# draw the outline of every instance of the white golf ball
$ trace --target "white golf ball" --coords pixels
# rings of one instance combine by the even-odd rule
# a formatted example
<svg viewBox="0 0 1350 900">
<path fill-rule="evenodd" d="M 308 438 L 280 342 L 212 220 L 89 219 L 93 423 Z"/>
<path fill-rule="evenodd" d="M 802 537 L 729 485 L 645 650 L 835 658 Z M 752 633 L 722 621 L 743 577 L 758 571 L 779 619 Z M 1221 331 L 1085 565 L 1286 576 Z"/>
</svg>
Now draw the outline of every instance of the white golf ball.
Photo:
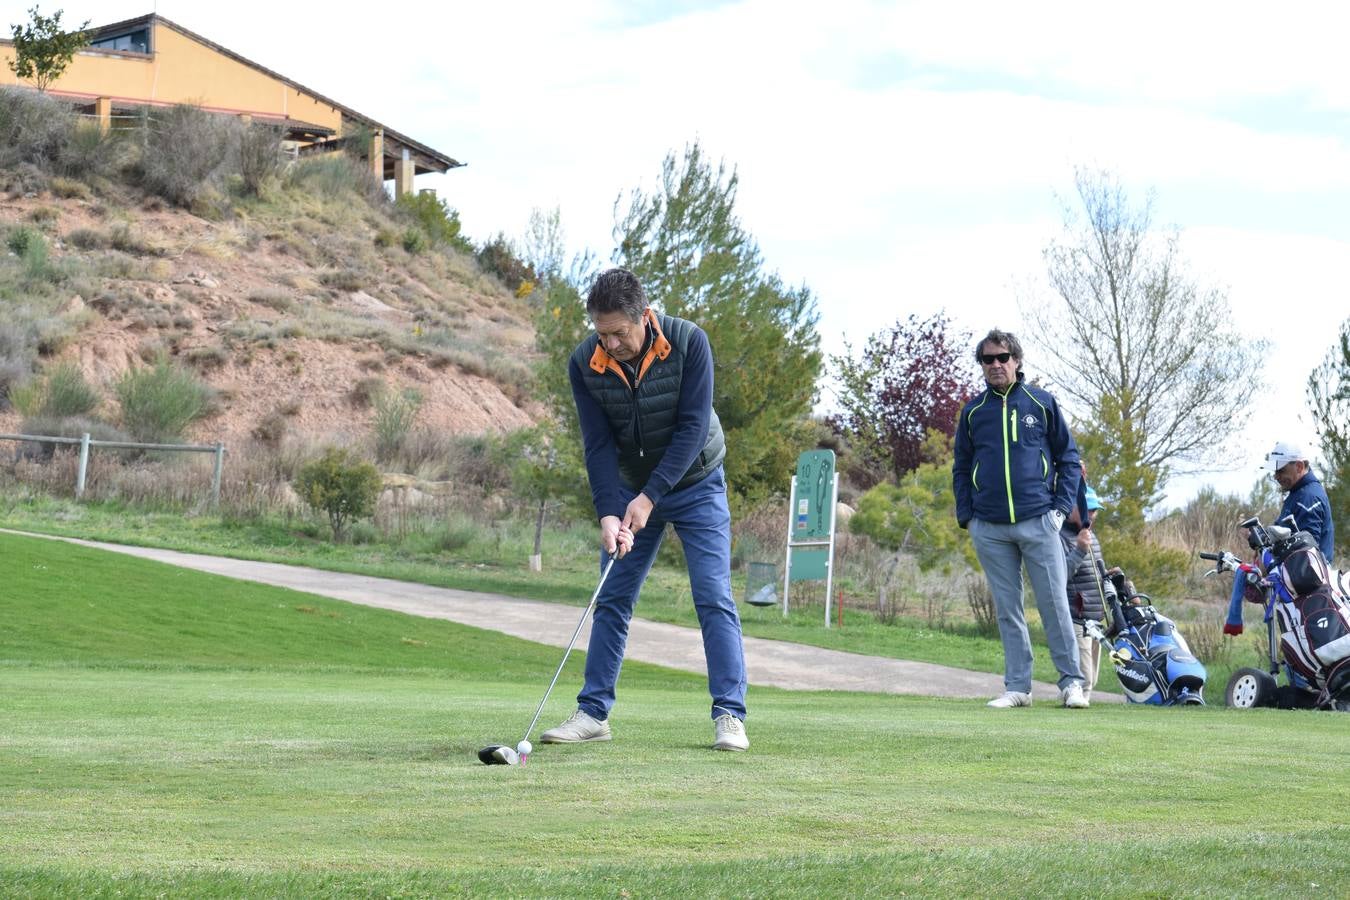
<svg viewBox="0 0 1350 900">
<path fill-rule="evenodd" d="M 532 752 L 532 744 L 527 740 L 523 740 L 517 745 L 516 752 L 522 756 L 526 756 Z"/>
</svg>

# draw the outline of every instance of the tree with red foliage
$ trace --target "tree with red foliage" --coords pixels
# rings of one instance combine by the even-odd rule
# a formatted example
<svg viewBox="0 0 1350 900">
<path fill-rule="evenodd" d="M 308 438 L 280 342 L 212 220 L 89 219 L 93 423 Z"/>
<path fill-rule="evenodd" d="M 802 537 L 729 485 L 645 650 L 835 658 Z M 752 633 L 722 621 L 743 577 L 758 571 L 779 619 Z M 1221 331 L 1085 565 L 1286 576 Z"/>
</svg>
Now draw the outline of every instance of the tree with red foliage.
<svg viewBox="0 0 1350 900">
<path fill-rule="evenodd" d="M 979 390 L 970 356 L 974 336 L 955 330 L 943 311 L 923 320 L 914 315 L 870 336 L 858 360 L 854 360 L 851 347 L 845 344 L 845 355 L 832 358 L 839 372 L 841 413 L 831 419 L 835 429 L 848 436 L 855 450 L 871 465 L 889 471 L 897 480 L 923 463 L 922 448 L 929 428 L 951 437 L 962 405 Z"/>
</svg>

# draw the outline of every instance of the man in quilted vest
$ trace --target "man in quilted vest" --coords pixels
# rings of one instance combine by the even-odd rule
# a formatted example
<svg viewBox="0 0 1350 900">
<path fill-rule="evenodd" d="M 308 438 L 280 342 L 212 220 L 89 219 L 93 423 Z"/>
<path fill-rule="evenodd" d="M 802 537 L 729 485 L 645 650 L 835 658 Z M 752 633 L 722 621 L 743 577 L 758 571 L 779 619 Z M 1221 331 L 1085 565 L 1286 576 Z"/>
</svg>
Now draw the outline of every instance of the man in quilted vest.
<svg viewBox="0 0 1350 900">
<path fill-rule="evenodd" d="M 1094 526 L 1098 511 L 1102 508 L 1099 497 L 1091 486 L 1084 488 L 1084 505 L 1088 512 L 1088 524 L 1084 526 L 1079 505 L 1074 506 L 1060 531 L 1066 559 L 1068 604 L 1079 655 L 1084 694 L 1089 700 L 1098 678 L 1100 658 L 1100 644 L 1085 633 L 1086 621 L 1105 622 L 1107 602 L 1105 594 L 1113 595 L 1116 591 L 1110 580 L 1103 577 L 1102 554 Z"/>
<path fill-rule="evenodd" d="M 714 750 L 743 751 L 750 746 L 744 727 L 746 680 L 741 626 L 730 583 L 731 530 L 722 463 L 726 451 L 722 428 L 713 407 L 713 359 L 706 334 L 692 322 L 654 313 L 635 274 L 621 268 L 601 272 L 587 296 L 587 310 L 596 331 L 579 344 L 569 362 L 569 376 L 580 424 L 586 465 L 604 555 L 615 554 L 617 560 L 597 599 L 578 708 L 565 722 L 541 735 L 542 744 L 611 740 L 610 717 L 632 612 L 646 576 L 656 556 L 667 523 L 672 524 L 683 545 L 694 605 L 701 625 L 714 727 Z"/>
</svg>

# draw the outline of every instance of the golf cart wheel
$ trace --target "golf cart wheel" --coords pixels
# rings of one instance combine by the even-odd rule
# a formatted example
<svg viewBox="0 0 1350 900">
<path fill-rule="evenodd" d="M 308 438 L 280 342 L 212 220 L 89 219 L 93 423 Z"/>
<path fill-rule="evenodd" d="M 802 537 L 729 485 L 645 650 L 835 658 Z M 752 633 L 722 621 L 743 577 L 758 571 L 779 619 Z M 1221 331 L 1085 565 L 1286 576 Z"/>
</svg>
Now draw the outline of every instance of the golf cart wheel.
<svg viewBox="0 0 1350 900">
<path fill-rule="evenodd" d="M 1265 671 L 1256 668 L 1246 667 L 1235 672 L 1228 682 L 1226 693 L 1226 705 L 1234 708 L 1247 709 L 1275 705 L 1277 686 L 1275 678 Z"/>
</svg>

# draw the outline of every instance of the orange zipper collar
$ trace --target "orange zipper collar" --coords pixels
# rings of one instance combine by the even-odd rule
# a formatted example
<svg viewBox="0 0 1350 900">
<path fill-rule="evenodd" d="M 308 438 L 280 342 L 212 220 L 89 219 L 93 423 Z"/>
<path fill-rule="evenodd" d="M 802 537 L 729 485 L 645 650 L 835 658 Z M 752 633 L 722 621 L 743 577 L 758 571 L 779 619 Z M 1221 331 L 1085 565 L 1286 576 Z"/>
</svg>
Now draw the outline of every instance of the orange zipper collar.
<svg viewBox="0 0 1350 900">
<path fill-rule="evenodd" d="M 667 359 L 673 349 L 661 330 L 656 314 L 649 308 L 644 311 L 644 320 L 651 327 L 654 337 L 638 368 L 637 381 L 640 381 L 654 361 Z M 589 363 L 591 369 L 600 374 L 610 370 L 619 376 L 630 389 L 635 388 L 635 384 L 630 384 L 622 366 L 606 350 L 598 341 Z"/>
</svg>

